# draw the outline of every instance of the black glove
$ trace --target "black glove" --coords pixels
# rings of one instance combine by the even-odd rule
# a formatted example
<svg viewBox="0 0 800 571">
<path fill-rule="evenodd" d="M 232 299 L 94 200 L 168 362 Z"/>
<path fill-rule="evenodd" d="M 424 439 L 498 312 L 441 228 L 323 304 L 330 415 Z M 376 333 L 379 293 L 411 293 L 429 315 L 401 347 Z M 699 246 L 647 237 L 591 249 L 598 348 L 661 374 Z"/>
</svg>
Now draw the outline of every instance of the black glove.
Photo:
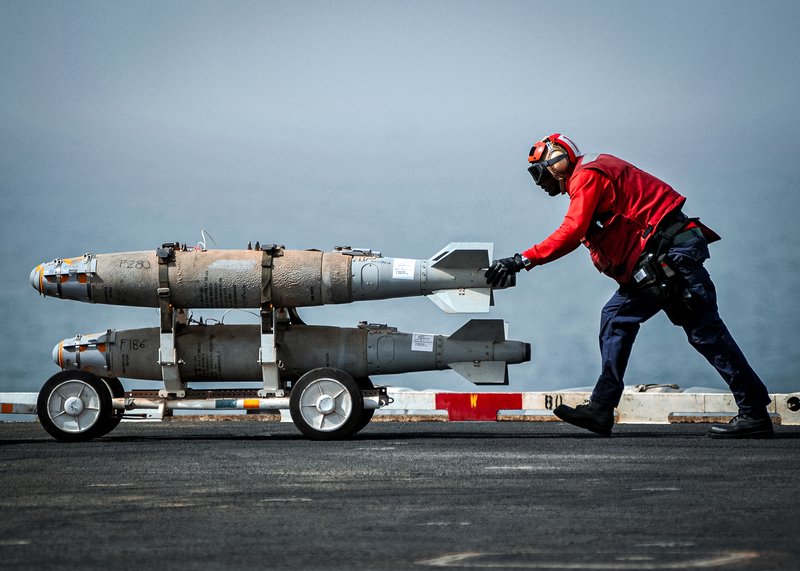
<svg viewBox="0 0 800 571">
<path fill-rule="evenodd" d="M 516 274 L 521 270 L 525 268 L 523 257 L 517 253 L 512 257 L 508 257 L 493 261 L 489 269 L 485 273 L 486 282 L 493 287 L 512 287 L 516 285 Z"/>
</svg>

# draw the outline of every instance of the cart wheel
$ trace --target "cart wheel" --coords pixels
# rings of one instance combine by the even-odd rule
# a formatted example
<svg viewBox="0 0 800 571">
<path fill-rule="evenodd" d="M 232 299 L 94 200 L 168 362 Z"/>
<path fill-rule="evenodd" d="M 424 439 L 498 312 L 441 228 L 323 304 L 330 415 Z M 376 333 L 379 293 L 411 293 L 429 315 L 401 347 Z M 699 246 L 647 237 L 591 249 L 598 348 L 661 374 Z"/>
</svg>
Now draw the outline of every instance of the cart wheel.
<svg viewBox="0 0 800 571">
<path fill-rule="evenodd" d="M 360 418 L 353 433 L 354 434 L 359 432 L 369 424 L 375 412 L 375 409 L 370 409 L 364 408 Z M 369 377 L 363 377 L 355 380 L 360 390 L 366 390 L 373 389 L 374 385 Z"/>
<path fill-rule="evenodd" d="M 353 434 L 362 418 L 363 400 L 359 387 L 349 374 L 341 370 L 330 368 L 317 368 L 308 372 L 301 377 L 292 389 L 290 397 L 290 412 L 295 425 L 304 435 L 313 440 L 330 440 L 347 438 Z"/>
<path fill-rule="evenodd" d="M 37 414 L 44 429 L 57 440 L 65 442 L 85 441 L 102 435 L 108 432 L 112 423 L 111 385 L 106 384 L 100 377 L 83 371 L 60 371 L 47 380 L 40 391 L 37 401 Z"/>
<path fill-rule="evenodd" d="M 115 409 L 112 407 L 111 415 L 106 419 L 106 424 L 103 429 L 103 431 L 96 436 L 102 436 L 109 433 L 117 427 L 122 420 L 125 411 L 121 409 Z M 103 377 L 101 379 L 107 386 L 112 398 L 119 398 L 124 397 L 124 388 L 118 378 L 112 377 L 107 378 Z"/>
</svg>

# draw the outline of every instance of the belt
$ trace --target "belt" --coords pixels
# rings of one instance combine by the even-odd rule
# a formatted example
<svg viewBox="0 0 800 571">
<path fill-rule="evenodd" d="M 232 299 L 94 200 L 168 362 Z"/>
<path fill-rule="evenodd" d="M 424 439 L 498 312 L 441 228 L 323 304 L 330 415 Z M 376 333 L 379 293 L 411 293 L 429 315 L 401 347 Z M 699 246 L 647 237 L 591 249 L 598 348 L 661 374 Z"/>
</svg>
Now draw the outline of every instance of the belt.
<svg viewBox="0 0 800 571">
<path fill-rule="evenodd" d="M 690 219 L 679 209 L 666 215 L 655 232 L 656 236 L 660 235 L 664 237 L 674 236 L 683 229 L 683 227 L 689 223 Z"/>
<path fill-rule="evenodd" d="M 679 245 L 689 241 L 691 239 L 703 237 L 702 231 L 696 226 L 693 226 L 679 232 L 672 241 L 672 245 Z"/>
<path fill-rule="evenodd" d="M 670 246 L 683 243 L 695 237 L 697 235 L 692 231 L 696 229 L 689 218 L 679 209 L 668 214 L 662 221 L 649 242 L 645 252 L 652 252 L 654 253 L 665 252 Z"/>
</svg>

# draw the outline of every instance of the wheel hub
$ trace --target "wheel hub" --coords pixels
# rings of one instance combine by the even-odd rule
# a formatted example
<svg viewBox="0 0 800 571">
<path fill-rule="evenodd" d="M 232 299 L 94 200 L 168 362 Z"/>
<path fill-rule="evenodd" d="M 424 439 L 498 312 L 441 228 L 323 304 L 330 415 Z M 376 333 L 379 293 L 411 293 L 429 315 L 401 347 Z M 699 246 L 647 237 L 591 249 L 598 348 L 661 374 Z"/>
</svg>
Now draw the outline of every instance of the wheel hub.
<svg viewBox="0 0 800 571">
<path fill-rule="evenodd" d="M 326 415 L 330 414 L 335 411 L 336 407 L 336 402 L 334 398 L 330 395 L 324 394 L 319 397 L 316 404 L 316 407 L 319 412 Z"/>
<path fill-rule="evenodd" d="M 76 417 L 82 413 L 84 409 L 84 404 L 82 400 L 77 397 L 73 396 L 66 399 L 64 403 L 64 409 L 65 413 L 71 416 Z"/>
</svg>

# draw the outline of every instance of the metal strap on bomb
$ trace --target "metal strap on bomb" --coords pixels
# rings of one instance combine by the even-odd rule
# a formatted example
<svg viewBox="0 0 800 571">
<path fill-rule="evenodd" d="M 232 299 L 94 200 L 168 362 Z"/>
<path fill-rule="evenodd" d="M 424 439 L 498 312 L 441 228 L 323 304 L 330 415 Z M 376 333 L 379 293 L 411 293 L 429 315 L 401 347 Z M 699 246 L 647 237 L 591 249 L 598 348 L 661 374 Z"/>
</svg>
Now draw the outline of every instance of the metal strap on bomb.
<svg viewBox="0 0 800 571">
<path fill-rule="evenodd" d="M 172 332 L 172 310 L 170 300 L 169 273 L 169 263 L 175 261 L 175 244 L 164 244 L 156 250 L 156 254 L 158 261 L 158 295 L 161 320 L 161 333 Z"/>
<path fill-rule="evenodd" d="M 156 250 L 158 262 L 159 281 L 158 288 L 159 308 L 161 324 L 160 333 L 159 364 L 161 368 L 164 387 L 160 392 L 161 398 L 166 398 L 172 395 L 181 398 L 185 396 L 185 387 L 180 378 L 175 340 L 175 317 L 170 298 L 169 273 L 169 264 L 175 262 L 175 248 L 180 248 L 179 244 L 171 244 L 167 243 Z"/>
<path fill-rule="evenodd" d="M 62 298 L 74 298 L 91 300 L 91 284 L 86 274 L 96 274 L 97 260 L 95 254 L 87 253 L 80 260 L 68 259 L 58 259 L 41 270 L 41 278 L 44 283 L 40 284 L 39 291 L 44 294 L 54 285 L 56 291 L 49 294 Z M 85 297 L 82 293 L 85 289 Z"/>
<path fill-rule="evenodd" d="M 261 301 L 262 331 L 272 327 L 271 318 L 267 324 L 264 320 L 272 311 L 272 270 L 273 266 L 272 261 L 274 257 L 282 254 L 282 248 L 276 245 L 271 244 L 261 249 L 262 253 L 262 259 L 261 263 L 262 273 L 262 277 L 261 281 L 262 285 L 260 303 Z M 260 247 L 257 243 L 256 250 Z"/>
<path fill-rule="evenodd" d="M 272 280 L 273 258 L 283 255 L 283 247 L 274 244 L 270 244 L 262 247 L 257 243 L 255 249 L 262 251 L 262 284 L 260 304 L 261 332 L 259 355 L 259 360 L 262 370 L 263 387 L 258 393 L 262 398 L 273 395 L 279 397 L 284 395 L 280 387 L 276 345 L 276 315 L 272 302 Z"/>
<path fill-rule="evenodd" d="M 110 352 L 107 345 L 116 343 L 116 332 L 109 329 L 102 333 L 85 335 L 77 335 L 71 339 L 66 339 L 57 346 L 57 364 L 64 369 L 71 368 L 96 371 L 101 375 L 110 368 Z"/>
</svg>

